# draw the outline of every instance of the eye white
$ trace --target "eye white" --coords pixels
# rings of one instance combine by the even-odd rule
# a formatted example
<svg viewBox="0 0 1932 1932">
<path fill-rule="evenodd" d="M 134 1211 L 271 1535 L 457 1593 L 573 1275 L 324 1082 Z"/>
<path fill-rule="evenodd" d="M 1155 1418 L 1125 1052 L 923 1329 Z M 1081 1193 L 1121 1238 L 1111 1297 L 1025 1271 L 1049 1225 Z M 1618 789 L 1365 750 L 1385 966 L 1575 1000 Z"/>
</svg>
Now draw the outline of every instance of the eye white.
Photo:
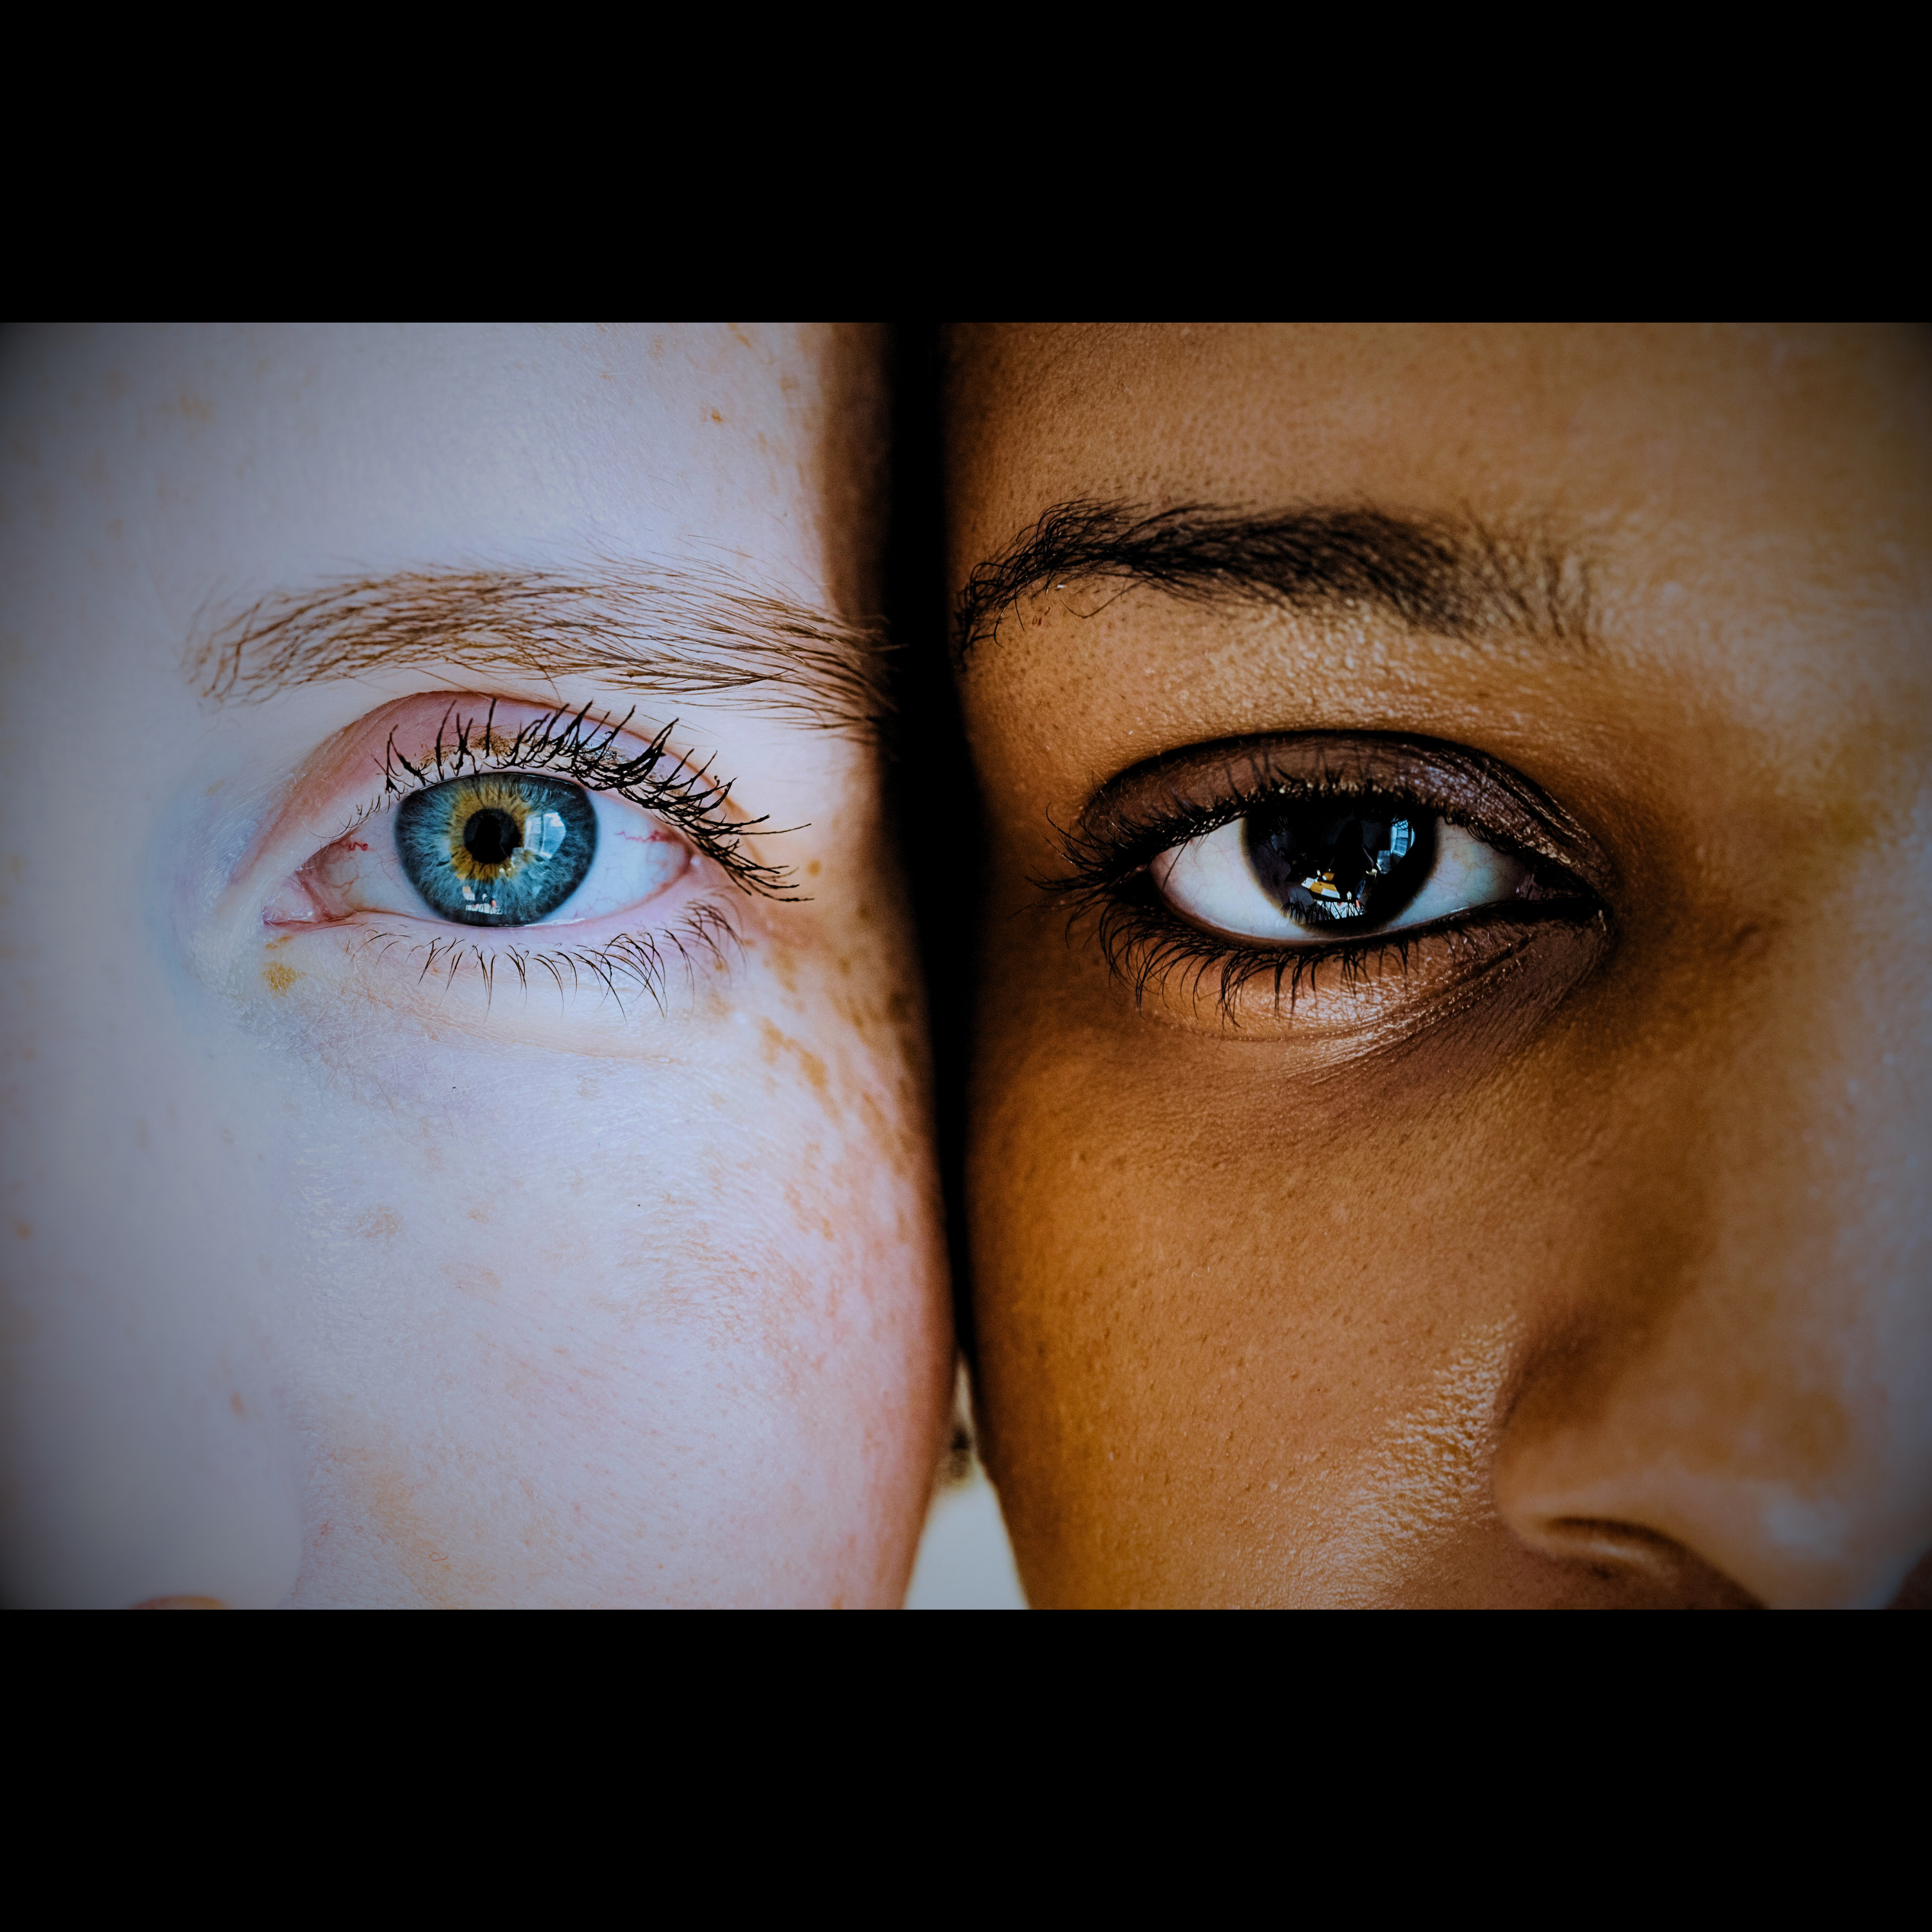
<svg viewBox="0 0 1932 1932">
<path fill-rule="evenodd" d="M 1347 926 L 1310 926 L 1288 916 L 1262 886 L 1248 857 L 1243 821 L 1237 820 L 1162 854 L 1149 866 L 1153 882 L 1172 906 L 1195 922 L 1233 936 L 1282 943 L 1348 938 Z M 1434 855 L 1429 872 L 1416 896 L 1394 920 L 1364 925 L 1359 931 L 1400 931 L 1510 897 L 1528 871 L 1523 862 L 1489 846 L 1461 827 L 1436 821 Z"/>
<path fill-rule="evenodd" d="M 598 826 L 597 849 L 589 872 L 574 892 L 537 925 L 548 926 L 582 922 L 625 911 L 655 898 L 673 885 L 694 860 L 695 853 L 683 840 L 622 800 L 592 793 L 590 796 Z"/>
<path fill-rule="evenodd" d="M 506 932 L 585 922 L 639 908 L 672 886 L 695 860 L 696 854 L 682 839 L 623 800 L 593 793 L 588 796 L 598 824 L 597 848 L 589 872 L 575 891 L 544 918 L 525 927 L 496 928 Z M 427 916 L 420 896 L 410 884 L 396 848 L 392 820 L 369 823 L 316 856 L 305 869 L 340 912 L 361 910 Z M 558 814 L 533 814 L 526 836 L 547 851 L 561 845 L 565 830 Z"/>
</svg>

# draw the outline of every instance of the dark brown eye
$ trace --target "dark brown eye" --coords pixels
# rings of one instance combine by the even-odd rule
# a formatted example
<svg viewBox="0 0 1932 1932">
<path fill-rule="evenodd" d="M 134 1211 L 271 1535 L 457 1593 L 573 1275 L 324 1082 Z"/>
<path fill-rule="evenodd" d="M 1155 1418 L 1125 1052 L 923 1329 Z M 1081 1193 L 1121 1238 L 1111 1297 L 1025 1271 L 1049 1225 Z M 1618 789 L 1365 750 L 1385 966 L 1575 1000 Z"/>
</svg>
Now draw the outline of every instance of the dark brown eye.
<svg viewBox="0 0 1932 1932">
<path fill-rule="evenodd" d="M 1256 812 L 1241 821 L 1245 852 L 1257 883 L 1288 916 L 1311 925 L 1385 920 L 1400 914 L 1430 875 L 1435 847 L 1432 816 L 1366 815 L 1358 806 L 1299 802 Z"/>
<path fill-rule="evenodd" d="M 1234 936 L 1289 943 L 1396 931 L 1522 895 L 1534 880 L 1530 862 L 1419 808 L 1408 812 L 1334 801 L 1271 804 L 1160 854 L 1148 866 L 1150 880 L 1171 907 L 1198 924 Z"/>
</svg>

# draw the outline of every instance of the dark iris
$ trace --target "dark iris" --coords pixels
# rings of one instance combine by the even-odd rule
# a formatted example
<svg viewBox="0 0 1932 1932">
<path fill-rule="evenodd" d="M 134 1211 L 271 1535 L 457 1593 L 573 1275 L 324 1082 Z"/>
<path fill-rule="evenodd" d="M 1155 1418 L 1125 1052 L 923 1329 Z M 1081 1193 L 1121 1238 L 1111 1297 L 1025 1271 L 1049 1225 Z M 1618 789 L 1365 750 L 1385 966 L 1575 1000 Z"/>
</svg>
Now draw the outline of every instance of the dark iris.
<svg viewBox="0 0 1932 1932">
<path fill-rule="evenodd" d="M 398 808 L 396 823 L 397 850 L 405 873 L 430 909 L 442 918 L 472 925 L 521 926 L 544 918 L 562 906 L 588 874 L 597 847 L 595 809 L 582 788 L 560 780 L 518 774 L 484 774 L 452 780 L 411 794 Z"/>
<path fill-rule="evenodd" d="M 1358 804 L 1286 804 L 1250 814 L 1244 822 L 1245 848 L 1258 881 L 1289 916 L 1313 924 L 1382 921 L 1395 915 L 1414 897 L 1428 875 L 1432 848 L 1432 819 L 1425 813 L 1368 814 Z"/>
</svg>

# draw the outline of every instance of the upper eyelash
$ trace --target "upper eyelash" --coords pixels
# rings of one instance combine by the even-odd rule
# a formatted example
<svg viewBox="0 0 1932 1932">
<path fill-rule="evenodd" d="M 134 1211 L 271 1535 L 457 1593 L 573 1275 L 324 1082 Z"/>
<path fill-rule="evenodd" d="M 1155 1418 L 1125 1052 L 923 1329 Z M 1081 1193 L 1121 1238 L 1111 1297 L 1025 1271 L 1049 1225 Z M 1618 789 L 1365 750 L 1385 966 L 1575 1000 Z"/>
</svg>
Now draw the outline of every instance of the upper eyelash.
<svg viewBox="0 0 1932 1932">
<path fill-rule="evenodd" d="M 1267 784 L 1244 788 L 1236 783 L 1227 796 L 1205 806 L 1175 796 L 1168 811 L 1156 817 L 1138 817 L 1118 808 L 1106 831 L 1084 817 L 1073 828 L 1055 827 L 1058 843 L 1068 869 L 1064 876 L 1034 880 L 1042 890 L 1076 898 L 1126 882 L 1164 850 L 1208 834 L 1274 803 L 1330 799 L 1424 807 L 1438 818 L 1486 832 L 1491 839 L 1508 838 L 1469 813 L 1448 803 L 1324 772 L 1313 781 L 1294 775 L 1277 775 Z"/>
<path fill-rule="evenodd" d="M 710 760 L 694 770 L 667 751 L 677 722 L 673 719 L 634 756 L 612 749 L 634 712 L 616 722 L 590 719 L 588 706 L 574 713 L 560 710 L 520 727 L 512 737 L 499 737 L 494 724 L 497 701 L 491 700 L 482 722 L 459 716 L 454 704 L 440 722 L 431 752 L 419 764 L 398 749 L 393 730 L 386 746 L 383 798 L 358 814 L 357 822 L 392 798 L 482 770 L 558 772 L 590 791 L 614 794 L 668 820 L 743 891 L 788 903 L 799 902 L 790 868 L 755 860 L 742 848 L 746 836 L 769 824 L 769 817 L 734 820 L 726 817 L 733 782 L 715 779 Z M 658 766 L 668 762 L 674 768 L 670 777 L 656 776 Z"/>
<path fill-rule="evenodd" d="M 1242 785 L 1230 764 L 1226 795 L 1206 806 L 1172 795 L 1168 811 L 1150 817 L 1118 806 L 1102 822 L 1085 813 L 1075 826 L 1054 828 L 1066 870 L 1061 876 L 1034 880 L 1036 887 L 1070 902 L 1069 932 L 1085 914 L 1098 914 L 1096 935 L 1110 974 L 1132 988 L 1137 1006 L 1156 984 L 1164 988 L 1170 974 L 1190 972 L 1194 998 L 1211 970 L 1220 968 L 1214 1000 L 1224 1020 L 1232 1020 L 1234 1000 L 1252 980 L 1271 977 L 1277 1008 L 1285 991 L 1291 1012 L 1301 991 L 1325 964 L 1339 966 L 1346 983 L 1393 956 L 1406 973 L 1412 946 L 1424 938 L 1456 943 L 1477 925 L 1497 922 L 1497 909 L 1479 908 L 1415 928 L 1292 946 L 1262 946 L 1217 937 L 1176 916 L 1154 893 L 1146 868 L 1158 854 L 1280 801 L 1330 798 L 1423 807 L 1438 818 L 1468 827 L 1533 860 L 1540 858 L 1472 813 L 1420 793 L 1404 792 L 1325 770 L 1316 778 L 1272 772 L 1265 784 Z M 1528 923 L 1516 912 L 1499 915 L 1514 923 Z"/>
</svg>

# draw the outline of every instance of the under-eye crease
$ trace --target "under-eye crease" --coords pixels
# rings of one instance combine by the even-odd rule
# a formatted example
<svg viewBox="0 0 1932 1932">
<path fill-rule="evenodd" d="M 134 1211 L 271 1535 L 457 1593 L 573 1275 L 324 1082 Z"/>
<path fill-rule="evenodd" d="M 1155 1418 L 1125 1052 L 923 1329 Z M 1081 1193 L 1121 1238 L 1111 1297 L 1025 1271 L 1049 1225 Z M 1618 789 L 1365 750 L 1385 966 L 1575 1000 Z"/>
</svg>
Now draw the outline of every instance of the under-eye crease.
<svg viewBox="0 0 1932 1932">
<path fill-rule="evenodd" d="M 1420 947 L 1455 967 L 1457 978 L 1520 955 L 1553 924 L 1573 928 L 1606 919 L 1607 861 L 1567 812 L 1532 782 L 1484 754 L 1437 741 L 1377 734 L 1312 734 L 1228 741 L 1162 754 L 1110 780 L 1060 838 L 1065 869 L 1038 884 L 1070 902 L 1074 924 L 1090 916 L 1110 970 L 1142 1002 L 1154 992 L 1211 993 L 1225 1020 L 1257 982 L 1276 1010 L 1288 1012 L 1326 968 L 1344 987 L 1392 969 L 1405 979 Z M 1210 916 L 1229 904 L 1228 881 L 1244 880 L 1244 924 Z M 1454 881 L 1442 884 L 1445 859 Z"/>
</svg>

